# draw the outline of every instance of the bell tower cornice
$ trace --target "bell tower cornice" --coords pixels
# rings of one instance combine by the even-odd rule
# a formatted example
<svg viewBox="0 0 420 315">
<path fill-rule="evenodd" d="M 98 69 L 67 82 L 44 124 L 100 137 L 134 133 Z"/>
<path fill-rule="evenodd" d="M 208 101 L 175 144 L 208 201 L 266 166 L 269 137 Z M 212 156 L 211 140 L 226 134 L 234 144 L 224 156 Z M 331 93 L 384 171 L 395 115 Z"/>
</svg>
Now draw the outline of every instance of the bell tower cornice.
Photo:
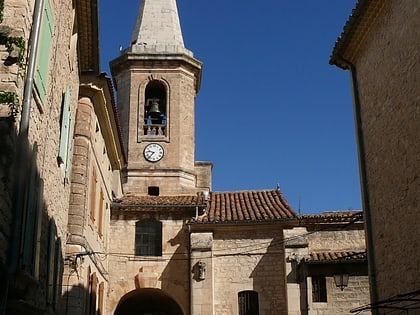
<svg viewBox="0 0 420 315">
<path fill-rule="evenodd" d="M 162 68 L 167 69 L 183 67 L 194 75 L 196 83 L 195 86 L 196 92 L 198 92 L 201 84 L 202 66 L 202 62 L 190 55 L 182 53 L 175 54 L 173 53 L 145 54 L 141 54 L 128 51 L 124 51 L 121 55 L 110 62 L 110 67 L 112 75 L 114 76 L 119 73 L 124 69 L 132 68 L 147 69 L 155 69 Z"/>
</svg>

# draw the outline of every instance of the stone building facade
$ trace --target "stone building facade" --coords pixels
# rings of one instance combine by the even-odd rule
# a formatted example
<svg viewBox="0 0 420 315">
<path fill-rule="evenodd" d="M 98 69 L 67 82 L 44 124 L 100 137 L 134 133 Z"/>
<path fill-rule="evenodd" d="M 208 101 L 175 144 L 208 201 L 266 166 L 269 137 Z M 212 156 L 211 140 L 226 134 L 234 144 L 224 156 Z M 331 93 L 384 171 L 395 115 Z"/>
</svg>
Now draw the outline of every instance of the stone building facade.
<svg viewBox="0 0 420 315">
<path fill-rule="evenodd" d="M 97 198 L 108 212 L 103 214 L 103 227 L 108 224 L 112 182 L 124 161 L 118 129 L 112 105 L 114 95 L 110 79 L 99 78 L 98 16 L 98 5 L 96 1 L 60 1 L 52 0 L 12 1 L 4 0 L 2 6 L 0 30 L 1 34 L 0 97 L 0 128 L 1 153 L 0 216 L 0 314 L 58 314 L 64 308 L 68 308 L 69 294 L 76 291 L 68 281 L 69 270 L 74 273 L 75 253 L 86 253 L 91 247 L 93 251 L 100 251 L 107 246 L 107 233 L 102 233 L 102 240 L 97 225 L 89 232 L 85 230 L 79 233 L 83 225 L 76 206 L 89 200 L 85 190 L 78 185 L 91 179 L 80 171 L 84 167 L 90 170 L 97 165 L 99 178 Z M 85 146 L 82 138 L 91 130 L 83 129 L 88 125 L 83 121 L 89 114 L 95 136 L 92 142 Z M 73 140 L 75 121 L 78 136 Z M 118 179 L 113 189 L 118 194 Z M 99 275 L 95 268 L 90 273 Z M 95 303 L 93 310 L 97 309 L 99 305 Z M 88 156 L 88 151 L 96 153 Z"/>
<path fill-rule="evenodd" d="M 369 259 L 371 294 L 371 305 L 365 305 L 367 309 L 372 309 L 379 314 L 396 314 L 400 311 L 391 312 L 392 307 L 397 307 L 409 314 L 418 314 L 419 302 L 411 304 L 403 301 L 407 299 L 419 300 L 420 290 L 420 269 L 419 230 L 416 222 L 420 222 L 419 199 L 420 146 L 418 140 L 420 132 L 419 80 L 419 2 L 414 0 L 402 1 L 359 1 L 335 46 L 329 63 L 350 71 L 354 98 L 354 109 L 358 144 L 359 160 L 366 225 L 366 231 Z"/>
<path fill-rule="evenodd" d="M 90 0 L 60 1 L 55 0 L 5 1 L 1 33 L 13 38 L 23 38 L 26 50 L 21 64 L 19 40 L 10 47 L 1 42 L 0 89 L 1 95 L 16 95 L 22 107 L 15 117 L 8 104 L 0 104 L 0 145 L 8 150 L 0 150 L 0 216 L 5 219 L 0 221 L 0 314 L 99 314 L 103 315 L 146 314 L 173 315 L 244 314 L 343 314 L 366 298 L 366 259 L 360 213 L 344 212 L 314 216 L 297 216 L 278 189 L 222 192 L 212 192 L 211 162 L 195 160 L 195 96 L 200 87 L 202 65 L 184 45 L 175 0 L 143 0 L 130 46 L 111 62 L 112 79 L 99 71 L 98 22 L 98 2 Z M 333 280 L 336 274 L 349 276 L 349 281 L 341 292 Z M 323 294 L 322 301 L 314 300 L 312 279 L 322 276 L 324 285 L 317 283 L 317 299 Z M 115 88 L 118 94 L 118 105 L 115 100 Z"/>
</svg>

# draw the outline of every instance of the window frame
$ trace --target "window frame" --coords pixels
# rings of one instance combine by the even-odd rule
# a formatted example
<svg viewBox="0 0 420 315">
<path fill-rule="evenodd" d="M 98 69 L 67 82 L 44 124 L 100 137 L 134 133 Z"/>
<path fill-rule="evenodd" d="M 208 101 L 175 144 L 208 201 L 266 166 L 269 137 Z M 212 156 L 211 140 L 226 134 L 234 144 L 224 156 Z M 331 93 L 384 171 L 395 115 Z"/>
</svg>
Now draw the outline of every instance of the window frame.
<svg viewBox="0 0 420 315">
<path fill-rule="evenodd" d="M 162 256 L 162 222 L 154 220 L 146 220 L 144 221 L 137 221 L 135 225 L 135 247 L 134 245 L 135 256 Z"/>
<path fill-rule="evenodd" d="M 315 276 L 311 276 L 312 293 L 312 302 L 317 303 L 324 303 L 328 302 L 327 291 L 326 280 L 326 276 L 324 275 L 319 275 Z"/>
<path fill-rule="evenodd" d="M 259 299 L 258 292 L 253 290 L 246 290 L 238 292 L 238 314 L 241 315 L 259 315 Z"/>
</svg>

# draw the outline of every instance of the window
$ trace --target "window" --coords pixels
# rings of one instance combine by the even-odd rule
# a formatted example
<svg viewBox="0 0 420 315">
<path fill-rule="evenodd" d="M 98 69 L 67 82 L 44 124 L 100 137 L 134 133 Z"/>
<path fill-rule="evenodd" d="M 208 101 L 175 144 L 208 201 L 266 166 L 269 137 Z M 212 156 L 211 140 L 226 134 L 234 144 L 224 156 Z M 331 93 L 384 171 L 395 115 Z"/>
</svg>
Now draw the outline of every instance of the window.
<svg viewBox="0 0 420 315">
<path fill-rule="evenodd" d="M 99 201 L 98 220 L 98 233 L 101 238 L 103 235 L 103 224 L 104 212 L 106 211 L 104 208 L 104 196 L 102 188 L 100 191 Z"/>
<path fill-rule="evenodd" d="M 90 275 L 89 292 L 90 293 L 89 300 L 89 315 L 95 315 L 96 313 L 97 295 L 98 283 L 98 279 L 96 275 L 96 272 L 94 272 L 94 273 Z"/>
<path fill-rule="evenodd" d="M 37 56 L 37 66 L 34 81 L 39 96 L 42 102 L 44 101 L 46 95 L 46 91 L 48 71 L 48 66 L 50 58 L 50 54 L 51 42 L 54 32 L 54 24 L 52 11 L 50 1 L 46 0 L 45 2 L 41 24 L 39 43 L 39 46 Z"/>
<path fill-rule="evenodd" d="M 152 80 L 147 86 L 145 91 L 144 108 L 144 126 L 143 131 L 145 136 L 167 136 L 167 127 L 166 129 L 167 120 L 166 90 L 164 85 L 160 82 L 156 80 Z"/>
<path fill-rule="evenodd" d="M 22 269 L 36 278 L 38 278 L 40 256 L 40 246 L 41 220 L 43 204 L 43 181 L 40 177 L 37 169 L 36 160 L 38 150 L 37 143 L 33 144 L 32 158 L 29 173 L 29 181 L 26 190 L 26 194 L 24 203 L 25 207 L 23 215 L 23 236 L 22 241 L 23 251 L 21 263 L 22 265 Z"/>
<path fill-rule="evenodd" d="M 312 301 L 315 302 L 327 302 L 327 297 L 326 280 L 325 276 L 312 276 Z"/>
<path fill-rule="evenodd" d="M 159 196 L 160 191 L 159 187 L 155 186 L 149 186 L 148 189 L 148 195 L 151 196 Z"/>
<path fill-rule="evenodd" d="M 59 153 L 57 158 L 58 164 L 64 166 L 65 174 L 65 178 L 68 179 L 70 174 L 71 166 L 72 145 L 72 141 L 74 126 L 74 118 L 70 110 L 70 91 L 68 87 L 63 96 L 63 100 L 61 118 L 61 129 L 60 134 Z"/>
<path fill-rule="evenodd" d="M 89 214 L 90 220 L 93 224 L 95 221 L 95 217 L 96 197 L 96 188 L 97 182 L 96 173 L 94 169 L 92 171 L 90 182 L 90 192 L 89 197 L 90 201 L 90 205 Z"/>
<path fill-rule="evenodd" d="M 48 252 L 47 269 L 47 303 L 55 305 L 57 301 L 58 288 L 58 284 L 61 264 L 61 238 L 57 237 L 57 233 L 56 226 L 54 219 L 50 219 L 49 226 Z"/>
<path fill-rule="evenodd" d="M 135 247 L 135 255 L 140 256 L 162 256 L 162 223 L 157 221 L 137 221 L 136 224 Z"/>
<path fill-rule="evenodd" d="M 242 291 L 238 293 L 238 299 L 239 315 L 258 315 L 259 313 L 258 293 L 256 291 L 248 290 L 246 291 Z"/>
<path fill-rule="evenodd" d="M 97 315 L 103 315 L 104 313 L 104 295 L 105 291 L 104 286 L 104 282 L 102 282 L 99 284 L 98 301 L 98 310 Z"/>
</svg>

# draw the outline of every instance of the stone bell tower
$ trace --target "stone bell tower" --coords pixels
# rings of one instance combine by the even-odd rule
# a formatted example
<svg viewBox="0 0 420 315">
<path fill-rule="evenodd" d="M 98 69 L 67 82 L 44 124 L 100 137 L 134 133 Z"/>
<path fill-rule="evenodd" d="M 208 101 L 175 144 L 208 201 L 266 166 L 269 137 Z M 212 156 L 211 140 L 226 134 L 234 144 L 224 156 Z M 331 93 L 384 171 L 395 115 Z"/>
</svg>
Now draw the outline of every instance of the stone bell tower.
<svg viewBox="0 0 420 315">
<path fill-rule="evenodd" d="M 136 22 L 129 47 L 121 52 L 120 56 L 110 62 L 111 71 L 116 85 L 121 126 L 128 162 L 124 176 L 125 185 L 124 189 L 126 193 L 150 195 L 189 194 L 211 189 L 211 162 L 195 162 L 195 98 L 200 86 L 202 63 L 193 57 L 192 52 L 185 48 L 178 15 L 176 0 L 143 0 L 139 8 Z"/>
</svg>

